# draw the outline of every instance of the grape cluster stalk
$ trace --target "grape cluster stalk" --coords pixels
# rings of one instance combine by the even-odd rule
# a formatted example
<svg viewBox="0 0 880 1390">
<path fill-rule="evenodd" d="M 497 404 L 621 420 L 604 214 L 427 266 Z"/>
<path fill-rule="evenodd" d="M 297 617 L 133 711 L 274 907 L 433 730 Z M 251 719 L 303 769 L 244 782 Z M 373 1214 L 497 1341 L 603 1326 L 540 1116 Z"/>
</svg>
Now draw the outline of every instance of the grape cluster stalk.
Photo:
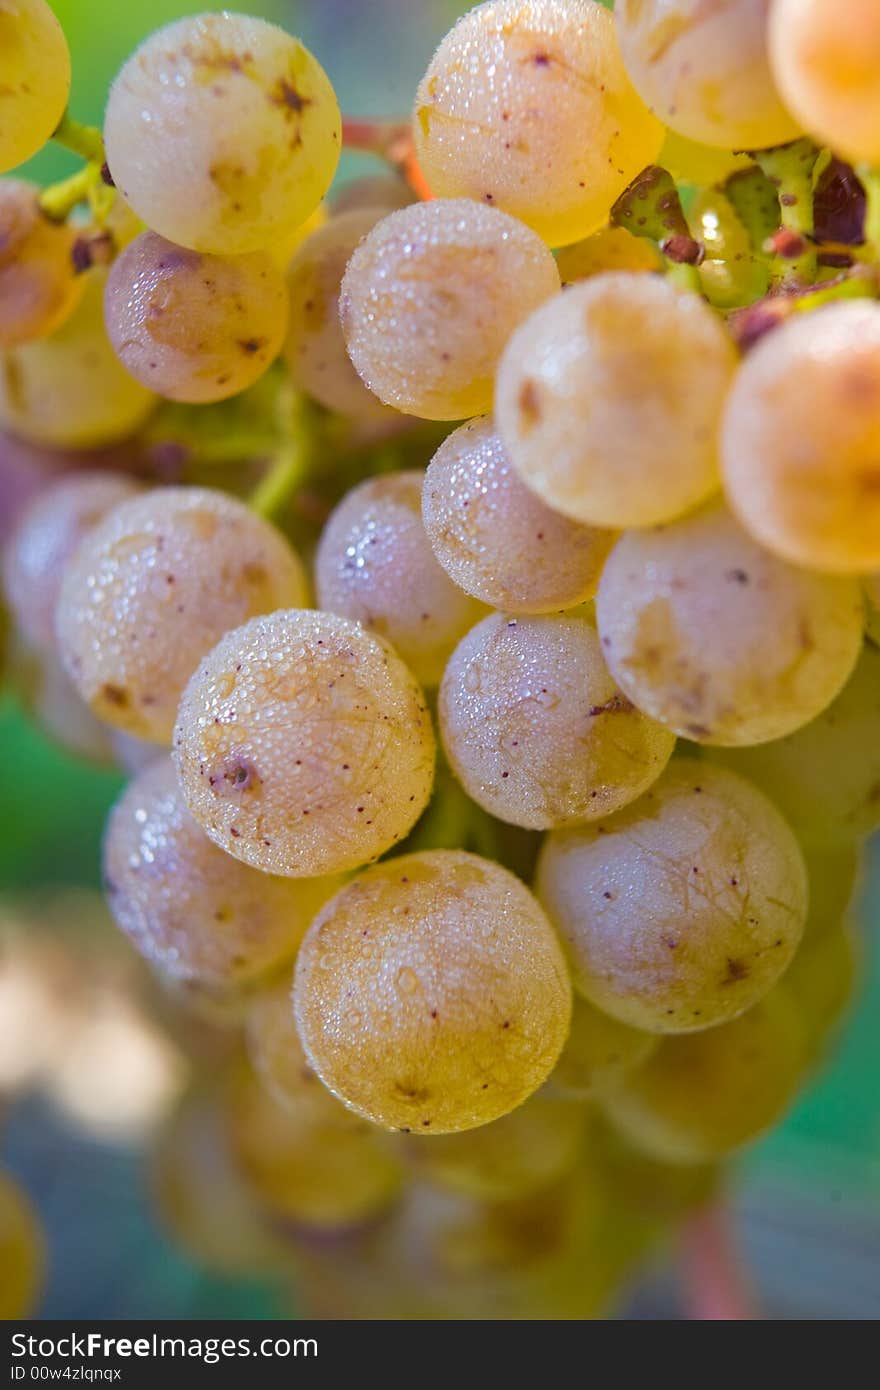
<svg viewBox="0 0 880 1390">
<path fill-rule="evenodd" d="M 880 822 L 880 15 L 876 0 L 851 0 L 844 24 L 825 0 L 715 0 L 489 0 L 462 16 L 428 62 L 408 120 L 345 120 L 322 64 L 297 38 L 265 20 L 228 12 L 186 17 L 151 34 L 116 75 L 100 131 L 68 111 L 71 54 L 47 0 L 0 0 L 0 481 L 14 502 L 3 530 L 3 679 L 49 738 L 130 778 L 106 825 L 102 869 L 108 909 L 149 978 L 157 1022 L 187 1054 L 188 1085 L 153 1147 L 153 1185 L 161 1217 L 186 1250 L 224 1271 L 263 1272 L 315 1317 L 590 1318 L 608 1315 L 652 1251 L 678 1243 L 695 1317 L 758 1316 L 730 1246 L 723 1206 L 738 1155 L 780 1121 L 831 1051 L 858 983 L 857 896 L 865 844 Z M 38 1213 L 0 1172 L 0 1315 L 18 1317 L 37 1300 L 45 1257 Z M 15 172 L 53 136 L 83 160 L 78 173 L 42 191 Z M 370 175 L 334 184 L 343 143 L 375 160 Z"/>
</svg>

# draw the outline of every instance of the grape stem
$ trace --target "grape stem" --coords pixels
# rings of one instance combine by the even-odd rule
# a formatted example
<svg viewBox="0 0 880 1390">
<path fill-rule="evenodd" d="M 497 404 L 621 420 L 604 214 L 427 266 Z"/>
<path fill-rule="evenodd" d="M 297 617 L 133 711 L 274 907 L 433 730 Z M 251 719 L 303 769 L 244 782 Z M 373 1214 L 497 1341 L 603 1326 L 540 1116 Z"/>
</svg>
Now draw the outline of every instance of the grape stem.
<svg viewBox="0 0 880 1390">
<path fill-rule="evenodd" d="M 409 122 L 398 120 L 382 120 L 367 118 L 342 118 L 343 146 L 351 150 L 371 154 L 387 162 L 400 172 L 419 199 L 426 202 L 434 197 L 418 163 Z"/>
<path fill-rule="evenodd" d="M 759 1316 L 750 1282 L 734 1238 L 730 1213 L 720 1202 L 700 1209 L 686 1224 L 681 1239 L 681 1259 L 686 1306 L 691 1320 L 757 1320 Z"/>
<path fill-rule="evenodd" d="M 105 150 L 102 132 L 99 128 L 81 123 L 71 117 L 69 111 L 66 111 L 52 137 L 55 141 L 90 162 L 95 163 L 101 168 L 105 161 Z"/>
<path fill-rule="evenodd" d="M 54 221 L 63 221 L 77 204 L 88 201 L 98 226 L 102 226 L 115 197 L 115 190 L 105 184 L 105 151 L 102 133 L 97 127 L 89 126 L 74 120 L 66 111 L 52 137 L 55 141 L 87 161 L 85 167 L 69 177 L 48 187 L 40 196 L 40 205 L 44 213 Z"/>
<path fill-rule="evenodd" d="M 100 165 L 90 163 L 73 175 L 46 188 L 40 196 L 39 201 L 43 213 L 54 221 L 63 222 L 74 207 L 83 202 L 91 201 L 93 193 L 100 180 Z"/>
<path fill-rule="evenodd" d="M 311 452 L 309 431 L 304 398 L 297 394 L 291 385 L 285 384 L 280 388 L 277 406 L 280 442 L 275 447 L 268 469 L 248 499 L 251 509 L 267 519 L 274 519 L 307 476 Z"/>
</svg>

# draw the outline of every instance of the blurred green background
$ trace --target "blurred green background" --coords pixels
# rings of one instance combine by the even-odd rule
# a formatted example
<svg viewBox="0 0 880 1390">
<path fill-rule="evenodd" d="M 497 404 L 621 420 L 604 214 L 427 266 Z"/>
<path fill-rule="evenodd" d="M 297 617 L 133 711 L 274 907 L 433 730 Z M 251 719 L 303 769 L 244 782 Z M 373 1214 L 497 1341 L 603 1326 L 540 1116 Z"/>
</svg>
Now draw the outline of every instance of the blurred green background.
<svg viewBox="0 0 880 1390">
<path fill-rule="evenodd" d="M 766 1310 L 784 1317 L 875 1317 L 880 1315 L 880 1058 L 880 976 L 875 959 L 868 963 L 862 996 L 836 1058 L 780 1129 L 755 1150 L 744 1165 L 737 1200 L 743 1236 Z M 153 1224 L 138 1148 L 97 1142 L 76 1133 L 40 1101 L 20 1101 L 0 1138 L 0 1160 L 13 1168 L 37 1201 L 50 1232 L 53 1264 L 41 1313 L 53 1317 L 274 1316 L 279 1310 L 270 1288 L 210 1277 L 174 1251 Z M 7 698 L 0 710 L 0 892 L 7 895 L 52 885 L 98 885 L 99 843 L 104 817 L 123 782 L 116 774 L 87 767 L 50 746 Z M 435 44 L 467 6 L 448 0 L 250 0 L 247 11 L 275 20 L 300 35 L 326 67 L 346 114 L 404 115 Z M 68 34 L 75 69 L 70 109 L 78 119 L 99 123 L 110 79 L 138 41 L 166 21 L 201 9 L 175 0 L 153 0 L 146 6 L 120 4 L 118 0 L 55 0 L 54 7 Z M 662 1270 L 637 1291 L 631 1308 L 645 1317 L 675 1315 L 674 1290 Z M 76 161 L 53 147 L 34 160 L 28 172 L 43 182 L 68 174 Z M 880 901 L 876 864 L 862 907 L 867 952 Z M 366 163 L 346 157 L 341 177 L 366 169 Z"/>
</svg>

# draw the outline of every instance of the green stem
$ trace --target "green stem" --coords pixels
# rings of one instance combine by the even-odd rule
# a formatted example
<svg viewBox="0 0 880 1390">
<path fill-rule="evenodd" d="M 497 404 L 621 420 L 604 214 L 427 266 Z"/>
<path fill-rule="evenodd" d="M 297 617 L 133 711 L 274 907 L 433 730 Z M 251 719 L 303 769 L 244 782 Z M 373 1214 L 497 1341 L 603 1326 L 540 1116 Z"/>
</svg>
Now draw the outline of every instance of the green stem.
<svg viewBox="0 0 880 1390">
<path fill-rule="evenodd" d="M 88 201 L 95 186 L 100 179 L 100 165 L 91 163 L 68 178 L 52 185 L 44 190 L 39 199 L 41 210 L 54 221 L 63 221 L 77 204 Z"/>
<path fill-rule="evenodd" d="M 105 150 L 102 132 L 99 128 L 83 124 L 73 119 L 67 110 L 52 137 L 55 141 L 88 161 L 97 163 L 100 168 L 105 161 Z"/>
<path fill-rule="evenodd" d="M 273 519 L 306 476 L 308 451 L 304 438 L 289 441 L 278 449 L 272 462 L 266 473 L 249 497 L 249 506 L 260 515 L 267 519 Z"/>
</svg>

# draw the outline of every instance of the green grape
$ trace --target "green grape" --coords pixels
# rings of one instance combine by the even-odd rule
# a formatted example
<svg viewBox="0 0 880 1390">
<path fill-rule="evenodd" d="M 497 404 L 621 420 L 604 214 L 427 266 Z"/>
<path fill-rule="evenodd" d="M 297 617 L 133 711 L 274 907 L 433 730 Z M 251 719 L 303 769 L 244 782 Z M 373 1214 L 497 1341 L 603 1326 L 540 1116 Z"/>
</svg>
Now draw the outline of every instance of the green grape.
<svg viewBox="0 0 880 1390">
<path fill-rule="evenodd" d="M 775 991 L 739 1018 L 697 1034 L 664 1039 L 654 1054 L 605 1103 L 611 1118 L 633 1144 L 669 1163 L 706 1163 L 729 1154 L 752 1142 L 778 1121 L 791 1102 L 802 1079 L 806 1064 L 804 1036 L 797 1011 L 782 990 Z"/>
<path fill-rule="evenodd" d="M 64 571 L 56 617 L 59 649 L 66 668 L 86 702 L 107 724 L 163 745 L 170 741 L 180 696 L 199 660 L 225 632 L 256 614 L 303 602 L 306 591 L 301 563 L 281 533 L 243 503 L 220 491 L 204 488 L 160 488 L 118 504 L 87 534 Z"/>
<path fill-rule="evenodd" d="M 391 208 L 366 205 L 332 217 L 302 242 L 289 266 L 287 279 L 290 302 L 289 328 L 284 354 L 293 382 L 327 408 L 356 419 L 381 422 L 398 418 L 363 385 L 346 350 L 338 308 L 340 288 L 346 267 L 359 242 Z"/>
<path fill-rule="evenodd" d="M 26 641 L 44 653 L 55 649 L 55 615 L 63 570 L 85 534 L 117 503 L 135 494 L 138 489 L 133 479 L 112 471 L 87 470 L 63 477 L 44 488 L 20 514 L 3 551 L 3 579 L 6 596 L 18 628 Z"/>
<path fill-rule="evenodd" d="M 299 952 L 294 983 L 294 1015 L 307 1057 L 325 1084 L 353 1110 L 385 1128 L 430 1135 L 469 1129 L 504 1116 L 532 1094 L 550 1074 L 569 1030 L 571 988 L 561 949 L 538 903 L 521 882 L 498 865 L 460 850 L 413 853 L 370 868 L 346 887 L 318 914 Z"/>
<path fill-rule="evenodd" d="M 182 696 L 174 742 L 179 775 L 192 814 L 217 844 L 244 862 L 277 875 L 310 877 L 357 867 L 383 854 L 408 833 L 430 799 L 436 747 L 421 688 L 388 644 L 351 621 L 329 614 L 295 610 L 274 613 L 228 633 L 202 662 Z"/>
<path fill-rule="evenodd" d="M 636 802 L 599 823 L 555 831 L 545 840 L 536 878 L 538 896 L 568 948 L 575 986 L 592 1004 L 631 1026 L 658 1033 L 682 1033 L 710 1028 L 738 1016 L 766 995 L 788 966 L 802 937 L 807 911 L 807 878 L 803 857 L 793 834 L 774 806 L 748 781 L 702 760 L 681 758 Z"/>
<path fill-rule="evenodd" d="M 146 421 L 157 399 L 125 370 L 113 350 L 104 325 L 103 300 L 106 271 L 97 267 L 82 275 L 83 292 L 73 312 L 50 336 L 6 351 L 0 359 L 0 427 L 31 442 L 63 449 L 90 449 L 127 439 Z"/>
<path fill-rule="evenodd" d="M 748 156 L 688 139 L 672 130 L 667 130 L 662 148 L 658 157 L 658 164 L 669 172 L 676 181 L 704 188 L 723 183 L 733 174 L 751 167 L 751 162 Z"/>
<path fill-rule="evenodd" d="M 825 0 L 775 0 L 770 12 L 769 31 L 770 58 L 776 82 L 786 103 L 807 130 L 848 160 L 880 165 L 880 92 L 877 81 L 877 56 L 880 51 L 880 12 L 874 0 L 848 0 L 843 17 L 839 9 Z"/>
<path fill-rule="evenodd" d="M 193 250 L 228 255 L 263 249 L 306 220 L 320 202 L 333 179 L 341 148 L 341 118 L 332 86 L 320 65 L 299 40 L 261 19 L 223 12 L 184 18 L 153 33 L 123 66 L 110 91 L 105 120 L 106 155 L 115 183 L 138 216 L 163 237 Z"/>
<path fill-rule="evenodd" d="M 772 0 L 644 0 L 616 0 L 615 17 L 622 54 L 628 74 L 642 99 L 671 129 L 693 141 L 734 150 L 763 148 L 795 139 L 801 131 L 776 90 L 767 51 L 767 22 Z"/>
<path fill-rule="evenodd" d="M 752 779 L 778 806 L 809 850 L 844 849 L 880 827 L 880 651 L 871 644 L 865 644 L 852 676 L 836 699 L 814 720 L 787 737 L 757 747 L 712 752 L 712 758 Z"/>
<path fill-rule="evenodd" d="M 656 245 L 648 239 L 634 235 L 623 227 L 608 226 L 579 241 L 562 248 L 556 254 L 557 267 L 564 286 L 586 279 L 606 271 L 659 272 L 663 271 L 663 259 Z"/>
<path fill-rule="evenodd" d="M 331 515 L 323 531 L 315 562 L 315 580 L 320 608 L 358 622 L 389 640 L 420 682 L 427 686 L 436 685 L 458 640 L 484 614 L 484 607 L 453 583 L 434 556 L 421 517 L 422 471 L 388 473 L 362 482 L 345 496 Z"/>
<path fill-rule="evenodd" d="M 105 291 L 105 319 L 110 340 L 124 367 L 145 386 L 168 399 L 193 403 L 209 403 L 234 395 L 249 386 L 265 372 L 282 347 L 288 319 L 288 297 L 283 277 L 264 251 L 231 257 L 205 254 L 175 246 L 149 230 L 131 242 L 111 268 Z"/>
<path fill-rule="evenodd" d="M 36 185 L 16 180 L 0 180 L 0 350 L 5 350 L 48 335 L 72 313 L 82 289 L 82 279 L 76 275 L 73 260 L 75 230 L 67 224 L 50 221 L 40 210 L 37 198 L 39 190 Z"/>
<path fill-rule="evenodd" d="M 300 1115 L 330 1124 L 358 1124 L 357 1118 L 328 1091 L 308 1062 L 297 1031 L 293 1013 L 291 972 L 285 971 L 281 978 L 255 996 L 248 1010 L 246 1028 L 248 1056 L 255 1073 L 276 1102 Z"/>
<path fill-rule="evenodd" d="M 549 1083 L 554 1093 L 573 1099 L 586 1100 L 604 1096 L 617 1089 L 626 1077 L 649 1057 L 658 1044 L 656 1035 L 632 1028 L 598 1009 L 581 997 L 575 995 L 570 1034 Z"/>
<path fill-rule="evenodd" d="M 0 1319 L 7 1321 L 31 1317 L 45 1276 L 45 1242 L 37 1216 L 26 1194 L 12 1176 L 0 1169 Z M 4 16 L 0 10 L 0 37 L 2 37 Z M 4 105 L 0 97 L 0 112 Z"/>
<path fill-rule="evenodd" d="M 67 104 L 71 78 L 70 54 L 62 28 L 46 0 L 4 0 L 0 7 L 0 173 L 22 164 L 42 148 L 58 125 Z"/>
<path fill-rule="evenodd" d="M 806 1046 L 809 1064 L 818 1061 L 826 1050 L 830 1039 L 852 1003 L 858 982 L 860 958 L 856 936 L 850 925 L 840 919 L 820 936 L 811 936 L 803 942 L 780 986 L 797 1010 L 806 1039 Z"/>
<path fill-rule="evenodd" d="M 360 376 L 380 400 L 404 413 L 437 420 L 462 418 L 490 409 L 493 379 L 505 342 L 519 323 L 560 288 L 555 260 L 536 234 L 504 212 L 463 199 L 439 199 L 411 205 L 382 219 L 355 249 L 342 282 L 339 311 L 347 349 Z"/>
<path fill-rule="evenodd" d="M 605 816 L 636 799 L 660 776 L 676 743 L 673 734 L 642 714 L 623 695 L 606 666 L 594 623 L 575 614 L 512 619 L 497 613 L 484 618 L 462 641 L 449 661 L 440 689 L 439 716 L 444 746 L 451 767 L 471 798 L 497 818 L 531 829 L 544 829 Z"/>
<path fill-rule="evenodd" d="M 383 1213 L 397 1198 L 403 1179 L 401 1165 L 385 1140 L 364 1121 L 343 1126 L 280 1106 L 249 1072 L 243 1071 L 233 1082 L 227 1119 L 233 1152 L 240 1169 L 263 1205 L 275 1216 L 292 1220 L 302 1227 L 331 1231 L 357 1226 Z"/>
<path fill-rule="evenodd" d="M 110 816 L 105 836 L 103 864 L 106 895 L 114 918 L 141 955 L 173 979 L 215 992 L 222 998 L 260 980 L 292 958 L 315 912 L 339 886 L 333 879 L 293 881 L 260 874 L 214 846 L 189 814 L 171 760 L 163 756 L 140 772 L 128 786 Z"/>
<path fill-rule="evenodd" d="M 724 483 L 730 505 L 757 541 L 792 563 L 819 570 L 847 574 L 867 573 L 880 567 L 880 492 L 877 460 L 880 445 L 880 304 L 867 300 L 832 303 L 808 314 L 797 315 L 757 343 L 741 366 L 728 399 L 721 438 Z M 804 424 L 804 402 L 809 401 L 809 428 Z"/>
<path fill-rule="evenodd" d="M 549 1186 L 575 1167 L 583 1147 L 586 1123 L 583 1108 L 539 1092 L 507 1115 L 487 1124 L 463 1132 L 434 1136 L 429 1143 L 411 1135 L 404 1150 L 417 1176 L 439 1187 L 489 1202 L 509 1201 L 526 1196 Z"/>
<path fill-rule="evenodd" d="M 435 454 L 427 471 L 422 497 L 422 513 L 427 534 L 438 561 L 458 586 L 482 601 L 509 613 L 542 613 L 573 607 L 594 595 L 602 567 L 615 538 L 614 533 L 579 524 L 546 506 L 520 479 L 509 460 L 490 416 L 468 422 L 450 434 Z"/>
<path fill-rule="evenodd" d="M 690 212 L 690 224 L 696 237 L 705 248 L 705 257 L 697 268 L 703 293 L 716 308 L 729 309 L 744 305 L 762 297 L 768 289 L 770 276 L 769 262 L 758 259 L 753 253 L 749 234 L 724 194 L 717 188 L 700 193 Z"/>
<path fill-rule="evenodd" d="M 856 910 L 864 883 L 864 853 L 858 841 L 842 840 L 838 843 L 832 842 L 805 846 L 805 860 L 807 865 L 809 889 L 809 910 L 804 936 L 804 943 L 815 940 L 834 930 Z"/>
<path fill-rule="evenodd" d="M 860 587 L 854 579 L 816 574 L 791 565 L 761 547 L 722 506 L 713 505 L 665 527 L 629 533 L 619 541 L 605 565 L 597 601 L 597 618 L 605 659 L 625 695 L 643 711 L 680 734 L 700 742 L 723 745 L 757 744 L 780 738 L 806 724 L 832 702 L 852 672 L 862 643 L 863 607 Z"/>
<path fill-rule="evenodd" d="M 629 272 L 609 272 L 572 287 L 542 306 L 512 334 L 500 363 L 495 400 L 496 420 L 502 440 L 519 475 L 548 505 L 581 522 L 599 527 L 645 526 L 671 520 L 709 496 L 718 486 L 715 434 L 737 359 L 731 338 L 704 301 L 655 276 Z"/>
<path fill-rule="evenodd" d="M 440 45 L 418 89 L 413 124 L 417 155 L 428 182 L 436 194 L 482 200 L 521 218 L 553 246 L 575 241 L 601 227 L 614 200 L 638 171 L 657 157 L 664 131 L 638 98 L 623 67 L 611 15 L 591 0 L 493 0 L 466 13 Z"/>
</svg>

